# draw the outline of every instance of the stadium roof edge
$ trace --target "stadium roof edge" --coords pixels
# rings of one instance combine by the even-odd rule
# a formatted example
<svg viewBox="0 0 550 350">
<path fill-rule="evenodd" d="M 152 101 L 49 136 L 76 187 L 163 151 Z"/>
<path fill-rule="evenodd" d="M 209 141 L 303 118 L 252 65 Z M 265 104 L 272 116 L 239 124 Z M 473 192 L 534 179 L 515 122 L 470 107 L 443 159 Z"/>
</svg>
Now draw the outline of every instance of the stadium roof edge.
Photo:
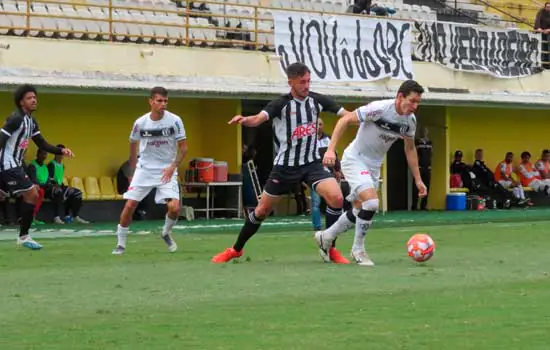
<svg viewBox="0 0 550 350">
<path fill-rule="evenodd" d="M 240 81 L 232 83 L 228 78 L 225 84 L 213 84 L 209 82 L 199 82 L 195 81 L 183 82 L 142 81 L 120 80 L 70 79 L 51 78 L 46 80 L 42 77 L 12 77 L 0 77 L 0 91 L 11 91 L 17 85 L 26 83 L 35 85 L 40 88 L 42 93 L 120 95 L 147 96 L 148 90 L 155 85 L 162 85 L 168 89 L 173 97 L 240 99 L 270 99 L 288 91 L 288 87 L 283 85 L 256 84 L 243 86 Z M 431 105 L 468 106 L 502 108 L 508 108 L 513 107 L 535 109 L 548 109 L 550 105 L 550 95 L 541 93 L 531 94 L 526 93 L 516 94 L 508 92 L 499 92 L 489 93 L 485 92 L 455 93 L 432 92 L 428 89 L 424 97 L 424 104 Z M 393 98 L 395 91 L 356 87 L 332 85 L 322 85 L 316 84 L 314 91 L 332 96 L 342 103 L 364 103 L 370 100 L 384 98 Z"/>
</svg>

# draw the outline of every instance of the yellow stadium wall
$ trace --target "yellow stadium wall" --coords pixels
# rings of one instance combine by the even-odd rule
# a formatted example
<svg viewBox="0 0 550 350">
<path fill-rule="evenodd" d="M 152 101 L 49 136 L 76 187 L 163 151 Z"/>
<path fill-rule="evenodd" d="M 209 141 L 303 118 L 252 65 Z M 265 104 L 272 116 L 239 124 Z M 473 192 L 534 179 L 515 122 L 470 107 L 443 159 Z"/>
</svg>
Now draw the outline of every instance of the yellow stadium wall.
<svg viewBox="0 0 550 350">
<path fill-rule="evenodd" d="M 36 118 L 45 137 L 51 144 L 62 143 L 71 148 L 77 156 L 73 159 L 66 161 L 67 176 L 114 176 L 122 163 L 128 158 L 129 152 L 128 137 L 135 119 L 149 110 L 147 97 L 68 94 L 39 94 L 39 108 L 36 114 Z M 240 172 L 240 128 L 227 125 L 227 120 L 240 110 L 240 100 L 193 99 L 171 98 L 169 102 L 169 110 L 179 115 L 183 120 L 187 134 L 188 154 L 182 165 L 182 170 L 186 167 L 189 160 L 195 157 L 206 157 L 227 161 L 230 172 Z M 12 94 L 0 93 L 0 114 L 7 117 L 13 110 Z M 27 153 L 27 160 L 35 158 L 36 147 L 33 143 Z"/>
<path fill-rule="evenodd" d="M 446 161 L 449 165 L 454 153 L 458 149 L 463 151 L 465 163 L 471 164 L 474 159 L 474 153 L 477 148 L 483 149 L 486 164 L 493 171 L 497 163 L 504 159 L 504 155 L 508 151 L 514 152 L 516 165 L 519 161 L 519 154 L 524 151 L 529 151 L 534 161 L 539 158 L 542 150 L 550 147 L 550 142 L 548 138 L 548 130 L 550 130 L 550 120 L 547 110 L 508 109 L 484 108 L 449 107 L 448 112 L 450 116 L 450 146 Z"/>
</svg>

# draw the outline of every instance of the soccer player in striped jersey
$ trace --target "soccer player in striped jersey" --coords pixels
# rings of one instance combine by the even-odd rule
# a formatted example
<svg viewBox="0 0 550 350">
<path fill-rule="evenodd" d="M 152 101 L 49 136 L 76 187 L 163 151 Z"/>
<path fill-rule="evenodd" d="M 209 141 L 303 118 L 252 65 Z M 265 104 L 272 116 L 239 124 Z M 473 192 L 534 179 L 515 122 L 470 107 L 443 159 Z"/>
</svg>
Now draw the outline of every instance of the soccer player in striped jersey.
<svg viewBox="0 0 550 350">
<path fill-rule="evenodd" d="M 317 148 L 317 122 L 321 112 L 326 111 L 342 116 L 346 113 L 345 109 L 326 96 L 310 91 L 310 72 L 307 66 L 301 63 L 293 63 L 287 69 L 288 82 L 291 88 L 289 93 L 271 101 L 261 112 L 254 116 L 245 117 L 240 115 L 234 117 L 228 124 L 239 124 L 249 127 L 255 127 L 272 119 L 274 142 L 276 153 L 274 164 L 257 207 L 247 218 L 234 245 L 212 258 L 213 263 L 224 263 L 242 256 L 245 243 L 257 232 L 263 221 L 279 201 L 281 196 L 286 194 L 298 183 L 305 182 L 320 195 L 324 198 L 327 204 L 326 215 L 326 224 L 329 228 L 338 218 L 342 211 L 343 201 L 343 196 L 339 185 L 329 170 L 323 167 Z M 334 246 L 330 246 L 325 262 L 349 263 Z"/>
<path fill-rule="evenodd" d="M 414 139 L 416 128 L 416 119 L 414 114 L 421 100 L 421 96 L 424 90 L 416 81 L 408 80 L 403 83 L 398 90 L 396 98 L 372 102 L 347 114 L 338 121 L 333 132 L 328 148 L 324 156 L 323 163 L 328 166 L 334 165 L 336 158 L 335 149 L 345 130 L 348 125 L 359 125 L 356 137 L 345 150 L 341 162 L 341 169 L 352 190 L 347 200 L 354 203 L 354 207 L 343 214 L 333 226 L 324 231 L 320 231 L 315 234 L 315 238 L 320 250 L 321 256 L 325 258 L 328 254 L 332 240 L 355 224 L 355 238 L 351 253 L 352 257 L 359 266 L 374 266 L 365 249 L 365 237 L 379 206 L 377 191 L 380 169 L 384 158 L 393 143 L 399 139 L 404 140 L 406 158 L 416 184 L 420 197 L 426 197 L 427 189 L 421 178 L 418 163 L 417 152 Z"/>
<path fill-rule="evenodd" d="M 37 91 L 32 85 L 21 85 L 14 93 L 15 110 L 6 121 L 0 131 L 0 182 L 3 195 L 21 196 L 23 200 L 21 211 L 20 233 L 17 241 L 18 245 L 35 250 L 41 249 L 43 247 L 29 236 L 29 232 L 33 219 L 33 211 L 39 195 L 38 190 L 26 173 L 23 167 L 23 161 L 30 139 L 41 149 L 54 154 L 74 157 L 70 149 L 57 147 L 49 144 L 41 134 L 38 124 L 32 115 L 37 108 Z"/>
</svg>

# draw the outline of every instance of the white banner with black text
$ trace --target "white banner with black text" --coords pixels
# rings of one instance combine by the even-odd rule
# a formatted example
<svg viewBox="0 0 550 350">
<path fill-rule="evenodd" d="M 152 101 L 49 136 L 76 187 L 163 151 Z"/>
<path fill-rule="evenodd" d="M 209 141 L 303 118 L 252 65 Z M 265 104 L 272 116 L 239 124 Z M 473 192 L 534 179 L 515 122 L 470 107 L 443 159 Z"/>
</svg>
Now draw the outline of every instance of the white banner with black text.
<svg viewBox="0 0 550 350">
<path fill-rule="evenodd" d="M 441 22 L 415 22 L 415 27 L 418 32 L 418 43 L 414 51 L 414 57 L 422 61 L 435 62 L 448 68 L 460 71 L 489 74 L 499 78 L 514 78 L 528 76 L 542 71 L 541 64 L 541 44 L 540 35 L 524 30 L 491 28 L 472 25 Z"/>
<path fill-rule="evenodd" d="M 384 78 L 389 78 L 404 80 L 413 78 L 411 34 L 412 22 L 376 18 L 331 15 L 278 11 L 274 11 L 275 50 L 280 59 L 281 67 L 284 72 L 291 63 L 300 62 L 306 64 L 311 70 L 312 81 L 342 82 L 359 81 L 372 81 Z"/>
</svg>

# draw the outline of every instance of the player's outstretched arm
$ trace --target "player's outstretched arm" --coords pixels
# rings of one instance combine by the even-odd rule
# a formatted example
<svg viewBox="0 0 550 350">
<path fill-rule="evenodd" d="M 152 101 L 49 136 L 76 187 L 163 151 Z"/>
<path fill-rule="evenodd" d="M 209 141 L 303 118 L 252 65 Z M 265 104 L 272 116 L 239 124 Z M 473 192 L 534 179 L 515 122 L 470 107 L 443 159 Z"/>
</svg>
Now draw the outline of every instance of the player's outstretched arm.
<svg viewBox="0 0 550 350">
<path fill-rule="evenodd" d="M 426 187 L 421 178 L 418 163 L 418 159 L 417 152 L 414 140 L 414 138 L 410 137 L 404 137 L 405 152 L 406 158 L 410 169 L 414 179 L 419 192 L 419 196 L 423 197 L 427 195 L 427 191 Z"/>
<path fill-rule="evenodd" d="M 336 148 L 345 131 L 349 125 L 358 125 L 360 122 L 356 112 L 355 111 L 347 113 L 337 121 L 336 125 L 331 136 L 331 139 L 323 158 L 323 164 L 326 166 L 334 166 L 336 163 Z"/>
<path fill-rule="evenodd" d="M 71 151 L 69 155 L 65 152 L 64 151 L 65 149 L 58 147 L 52 145 L 47 142 L 41 134 L 38 134 L 34 136 L 33 135 L 32 139 L 35 144 L 41 149 L 49 153 L 55 154 L 58 155 L 67 155 L 71 157 L 72 153 Z"/>
<path fill-rule="evenodd" d="M 232 118 L 228 123 L 229 124 L 239 124 L 243 125 L 247 127 L 256 127 L 262 124 L 268 120 L 268 116 L 265 113 L 261 112 L 256 115 L 252 116 L 247 116 L 237 115 Z"/>
</svg>

